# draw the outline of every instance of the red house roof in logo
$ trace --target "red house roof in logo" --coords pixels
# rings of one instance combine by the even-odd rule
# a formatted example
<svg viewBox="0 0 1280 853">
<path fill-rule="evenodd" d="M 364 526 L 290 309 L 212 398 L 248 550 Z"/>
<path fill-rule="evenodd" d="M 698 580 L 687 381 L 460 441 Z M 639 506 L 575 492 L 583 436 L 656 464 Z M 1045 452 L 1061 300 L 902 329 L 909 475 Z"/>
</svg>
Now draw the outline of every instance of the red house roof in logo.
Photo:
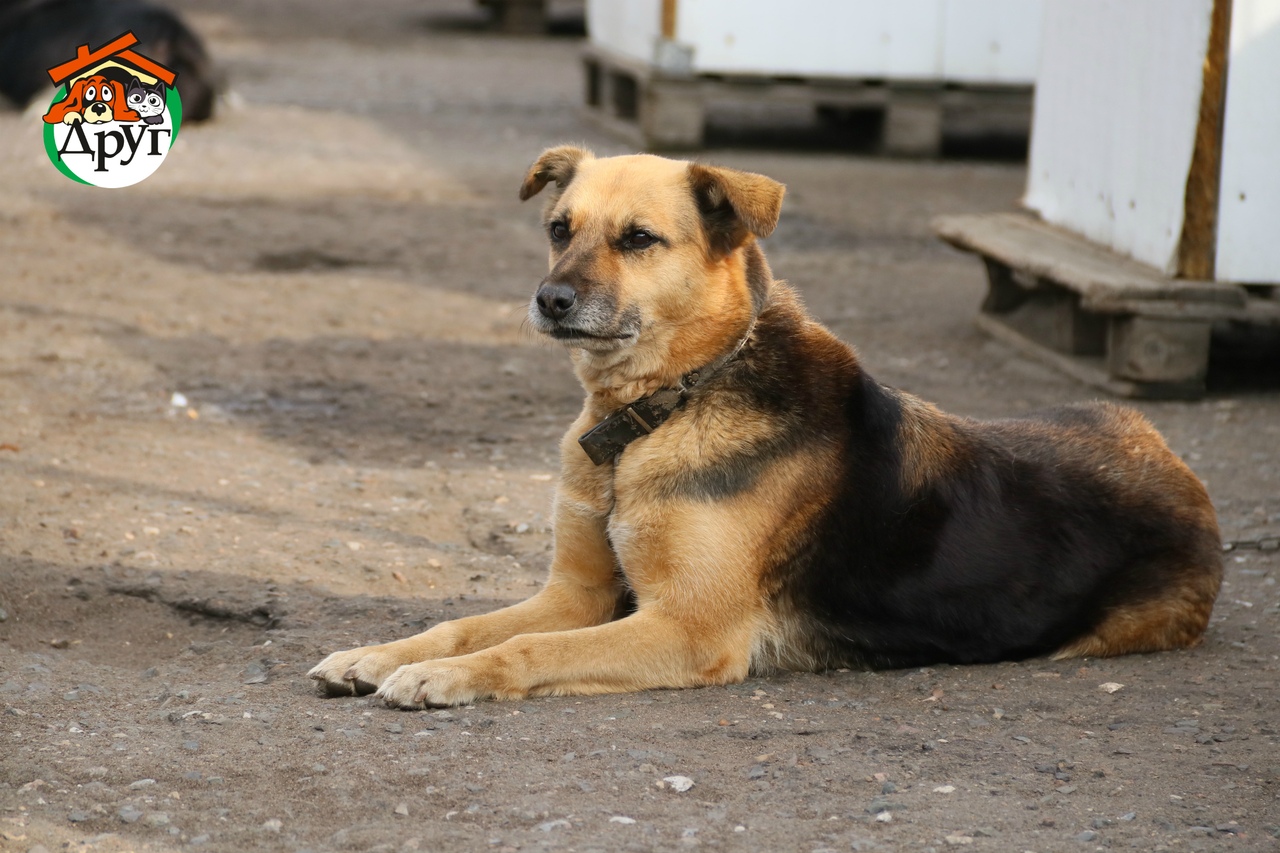
<svg viewBox="0 0 1280 853">
<path fill-rule="evenodd" d="M 95 51 L 90 51 L 87 44 L 78 46 L 75 59 L 48 69 L 48 73 L 54 85 L 59 85 L 65 80 L 85 69 L 111 58 L 119 59 L 163 81 L 168 85 L 173 85 L 176 73 L 153 61 L 129 49 L 138 42 L 133 33 L 129 31 Z"/>
</svg>

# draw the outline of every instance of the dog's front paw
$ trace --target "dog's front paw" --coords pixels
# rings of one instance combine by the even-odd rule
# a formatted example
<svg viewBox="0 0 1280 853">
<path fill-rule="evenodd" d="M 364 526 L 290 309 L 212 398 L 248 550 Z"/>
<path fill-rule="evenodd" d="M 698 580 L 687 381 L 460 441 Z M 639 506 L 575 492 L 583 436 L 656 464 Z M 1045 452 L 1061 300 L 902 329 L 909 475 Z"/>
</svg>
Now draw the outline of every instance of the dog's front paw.
<svg viewBox="0 0 1280 853">
<path fill-rule="evenodd" d="M 472 667 L 459 662 L 430 661 L 402 666 L 386 679 L 378 691 L 378 695 L 390 706 L 405 709 L 420 709 L 424 707 L 441 707 L 468 704 L 478 699 L 492 697 L 492 691 L 481 687 Z"/>
<path fill-rule="evenodd" d="M 332 653 L 307 673 L 310 677 L 320 682 L 330 695 L 362 695 L 375 692 L 396 669 L 404 664 L 405 660 L 394 652 L 388 644 L 380 646 L 369 646 Z"/>
</svg>

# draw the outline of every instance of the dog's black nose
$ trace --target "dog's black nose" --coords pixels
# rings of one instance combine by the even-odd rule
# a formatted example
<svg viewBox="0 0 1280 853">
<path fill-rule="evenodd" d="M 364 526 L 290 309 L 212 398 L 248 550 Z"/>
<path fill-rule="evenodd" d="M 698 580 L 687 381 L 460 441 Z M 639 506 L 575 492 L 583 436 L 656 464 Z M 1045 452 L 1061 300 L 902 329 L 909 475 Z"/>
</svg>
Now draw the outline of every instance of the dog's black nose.
<svg viewBox="0 0 1280 853">
<path fill-rule="evenodd" d="M 574 306 L 577 296 L 576 290 L 572 286 L 561 283 L 544 283 L 539 288 L 535 297 L 540 314 L 550 319 L 559 320 L 564 318 Z"/>
</svg>

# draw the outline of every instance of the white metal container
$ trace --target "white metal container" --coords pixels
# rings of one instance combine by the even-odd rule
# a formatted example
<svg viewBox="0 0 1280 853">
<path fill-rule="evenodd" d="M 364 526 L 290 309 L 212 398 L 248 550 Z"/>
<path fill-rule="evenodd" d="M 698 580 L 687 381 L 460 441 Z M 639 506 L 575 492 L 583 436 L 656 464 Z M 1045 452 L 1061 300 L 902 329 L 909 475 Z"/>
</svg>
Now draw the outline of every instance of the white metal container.
<svg viewBox="0 0 1280 853">
<path fill-rule="evenodd" d="M 1233 6 L 1222 152 L 1216 262 L 1216 275 L 1220 280 L 1280 284 L 1280 0 L 1235 0 Z"/>
<path fill-rule="evenodd" d="M 1041 70 L 1034 111 L 1026 204 L 1047 220 L 1173 275 L 1183 223 L 1183 204 L 1199 115 L 1202 69 L 1208 43 L 1213 0 L 1167 0 L 1120 3 L 1109 0 L 1049 0 L 1046 10 Z"/>
<path fill-rule="evenodd" d="M 1041 0 L 790 0 L 675 0 L 671 39 L 691 52 L 693 73 L 754 76 L 856 78 L 996 85 L 1029 85 L 1034 82 L 1041 28 Z M 593 45 L 644 62 L 655 62 L 655 47 L 662 39 L 663 0 L 588 0 L 588 32 Z"/>
<path fill-rule="evenodd" d="M 1201 106 L 1215 0 L 1049 0 L 1045 9 L 1045 34 L 1035 100 L 1026 204 L 1045 219 L 1172 276 L 1178 273 Z M 1280 0 L 1234 0 L 1231 17 L 1217 203 L 1214 275 L 1218 281 L 1280 284 L 1280 64 Z"/>
</svg>

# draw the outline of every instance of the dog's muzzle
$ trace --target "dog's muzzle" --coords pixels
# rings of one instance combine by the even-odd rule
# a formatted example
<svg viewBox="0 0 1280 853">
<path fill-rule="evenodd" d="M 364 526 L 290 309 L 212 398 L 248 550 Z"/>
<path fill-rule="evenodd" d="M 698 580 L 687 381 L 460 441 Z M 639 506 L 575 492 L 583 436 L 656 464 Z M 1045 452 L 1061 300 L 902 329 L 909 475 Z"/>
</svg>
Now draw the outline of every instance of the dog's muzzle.
<svg viewBox="0 0 1280 853">
<path fill-rule="evenodd" d="M 560 281 L 545 281 L 539 287 L 529 305 L 530 324 L 539 332 L 568 345 L 599 352 L 614 350 L 634 343 L 640 331 L 639 313 L 634 311 L 617 313 L 616 304 L 610 295 L 591 291 Z"/>
</svg>

